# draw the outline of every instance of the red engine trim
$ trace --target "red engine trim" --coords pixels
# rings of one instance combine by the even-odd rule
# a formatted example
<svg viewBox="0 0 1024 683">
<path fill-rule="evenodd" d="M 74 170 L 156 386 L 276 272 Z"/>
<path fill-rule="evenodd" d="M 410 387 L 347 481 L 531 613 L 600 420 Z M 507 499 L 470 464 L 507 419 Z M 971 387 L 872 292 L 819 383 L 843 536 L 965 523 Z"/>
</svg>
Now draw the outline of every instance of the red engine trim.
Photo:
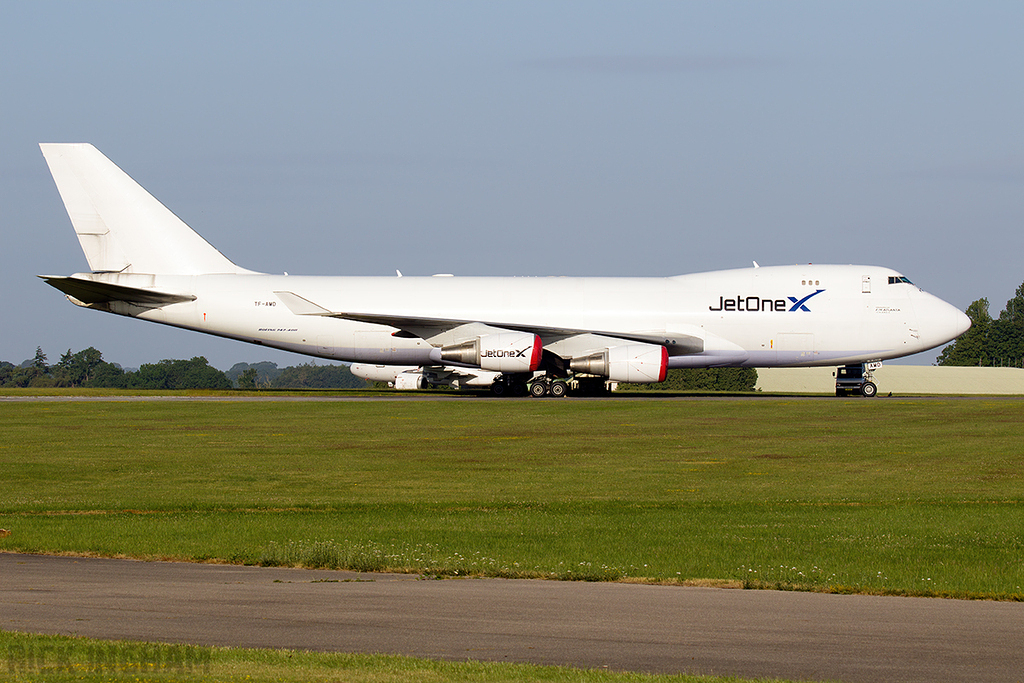
<svg viewBox="0 0 1024 683">
<path fill-rule="evenodd" d="M 539 367 L 541 362 L 543 346 L 541 338 L 537 335 L 534 335 L 534 344 L 529 367 L 529 371 L 532 372 L 536 371 Z"/>
</svg>

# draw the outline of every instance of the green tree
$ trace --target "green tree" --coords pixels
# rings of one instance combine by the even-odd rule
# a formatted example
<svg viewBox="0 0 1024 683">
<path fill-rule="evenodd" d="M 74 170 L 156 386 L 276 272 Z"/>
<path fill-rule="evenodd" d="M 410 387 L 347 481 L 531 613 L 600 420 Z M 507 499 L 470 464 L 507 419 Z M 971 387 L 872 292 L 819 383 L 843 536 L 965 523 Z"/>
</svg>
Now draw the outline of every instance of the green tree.
<svg viewBox="0 0 1024 683">
<path fill-rule="evenodd" d="M 56 386 L 65 387 L 75 387 L 84 386 L 92 380 L 100 366 L 104 364 L 101 352 L 93 347 L 89 347 L 76 353 L 72 353 L 71 348 L 62 356 L 60 360 L 51 370 Z"/>
<path fill-rule="evenodd" d="M 6 386 L 19 387 L 48 387 L 54 384 L 50 372 L 50 368 L 47 362 L 47 355 L 42 351 L 41 347 L 37 347 L 34 358 L 25 361 L 11 372 Z"/>
<path fill-rule="evenodd" d="M 154 364 L 143 364 L 136 373 L 129 373 L 126 385 L 131 388 L 180 390 L 185 389 L 230 389 L 233 385 L 223 372 L 210 366 L 206 358 L 201 356 L 186 360 L 174 360 L 166 359 Z"/>
<path fill-rule="evenodd" d="M 347 365 L 325 365 L 304 364 L 297 366 L 291 366 L 284 368 L 272 385 L 276 388 L 363 388 L 367 386 L 366 382 L 360 378 L 353 376 Z"/>
<path fill-rule="evenodd" d="M 15 370 L 15 366 L 11 363 L 7 361 L 0 361 L 0 387 L 10 386 L 10 382 Z"/>
<path fill-rule="evenodd" d="M 1004 365 L 1021 366 L 1024 359 L 1024 283 L 1015 291 L 1015 296 L 1008 301 L 998 320 L 994 321 L 990 333 L 990 355 L 993 365 Z"/>
<path fill-rule="evenodd" d="M 937 359 L 937 364 L 941 366 L 984 366 L 989 364 L 989 334 L 993 321 L 989 313 L 989 302 L 987 298 L 982 298 L 971 303 L 966 309 L 966 313 L 972 324 L 970 329 L 949 345 L 944 348 Z"/>
<path fill-rule="evenodd" d="M 126 374 L 122 368 L 118 365 L 113 363 L 103 362 L 97 367 L 92 376 L 84 385 L 89 387 L 122 388 L 126 388 Z"/>
<path fill-rule="evenodd" d="M 240 389 L 247 390 L 256 390 L 258 387 L 258 370 L 254 367 L 249 367 L 240 374 L 237 379 L 237 384 Z"/>
<path fill-rule="evenodd" d="M 257 363 L 252 364 L 241 362 L 234 365 L 225 373 L 228 378 L 237 384 L 242 374 L 250 369 L 255 369 L 257 373 L 255 381 L 256 387 L 267 387 L 272 386 L 274 380 L 281 374 L 282 370 L 278 368 L 276 363 L 269 361 L 262 361 Z"/>
<path fill-rule="evenodd" d="M 951 344 L 944 348 L 936 360 L 938 365 L 955 366 L 1024 366 L 1024 283 L 1017 290 L 997 319 L 993 319 L 989 313 L 989 302 L 985 297 L 970 304 L 966 312 L 972 323 L 972 327 Z"/>
<path fill-rule="evenodd" d="M 718 391 L 741 392 L 754 391 L 757 380 L 757 371 L 752 368 L 688 368 L 668 370 L 665 382 L 648 384 L 619 384 L 619 391 L 646 391 L 650 390 L 673 391 Z"/>
<path fill-rule="evenodd" d="M 1017 289 L 1014 297 L 1008 301 L 1005 308 L 1000 314 L 1000 319 L 1015 324 L 1024 324 L 1024 282 Z"/>
<path fill-rule="evenodd" d="M 47 356 L 38 345 L 36 351 L 33 361 L 32 359 L 32 367 L 43 373 L 47 372 L 49 368 L 47 361 Z"/>
</svg>

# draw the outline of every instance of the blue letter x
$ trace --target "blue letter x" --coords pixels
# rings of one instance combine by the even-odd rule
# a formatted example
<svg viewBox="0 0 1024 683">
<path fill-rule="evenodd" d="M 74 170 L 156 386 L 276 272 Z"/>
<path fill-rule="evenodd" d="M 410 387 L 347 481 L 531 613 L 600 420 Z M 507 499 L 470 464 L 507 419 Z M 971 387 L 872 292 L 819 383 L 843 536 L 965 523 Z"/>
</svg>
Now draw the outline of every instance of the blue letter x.
<svg viewBox="0 0 1024 683">
<path fill-rule="evenodd" d="M 820 289 L 798 301 L 796 297 L 791 296 L 787 298 L 794 304 L 789 310 L 791 312 L 799 310 L 806 312 L 811 312 L 804 304 L 811 298 L 824 291 L 823 289 Z"/>
</svg>

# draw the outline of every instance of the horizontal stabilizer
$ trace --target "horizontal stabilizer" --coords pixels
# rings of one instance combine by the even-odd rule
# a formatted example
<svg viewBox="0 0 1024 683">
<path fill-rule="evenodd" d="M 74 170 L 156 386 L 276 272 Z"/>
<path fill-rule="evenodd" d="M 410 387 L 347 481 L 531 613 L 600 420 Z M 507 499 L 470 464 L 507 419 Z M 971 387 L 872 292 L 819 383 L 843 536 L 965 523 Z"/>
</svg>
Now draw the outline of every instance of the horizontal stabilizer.
<svg viewBox="0 0 1024 683">
<path fill-rule="evenodd" d="M 40 276 L 48 284 L 83 303 L 92 304 L 120 301 L 148 306 L 158 306 L 195 300 L 196 296 L 169 293 L 71 277 L 57 276 Z"/>
</svg>

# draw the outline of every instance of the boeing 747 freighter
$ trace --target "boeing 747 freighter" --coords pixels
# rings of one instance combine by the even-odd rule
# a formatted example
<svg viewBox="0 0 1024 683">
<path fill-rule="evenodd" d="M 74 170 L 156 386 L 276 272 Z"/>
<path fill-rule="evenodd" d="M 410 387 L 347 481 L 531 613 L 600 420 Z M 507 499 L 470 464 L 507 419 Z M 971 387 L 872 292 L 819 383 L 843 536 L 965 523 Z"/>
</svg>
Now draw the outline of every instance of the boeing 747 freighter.
<svg viewBox="0 0 1024 683">
<path fill-rule="evenodd" d="M 571 382 L 660 382 L 669 368 L 857 365 L 913 354 L 947 343 L 967 330 L 971 322 L 960 310 L 915 286 L 904 275 L 885 267 L 853 265 L 807 265 L 759 267 L 663 277 L 368 277 L 275 275 L 255 272 L 235 265 L 90 144 L 41 144 L 41 148 L 89 264 L 89 271 L 66 276 L 41 276 L 76 305 L 326 359 L 357 363 L 356 369 L 382 378 L 410 372 L 490 386 L 494 393 L 563 395 Z"/>
</svg>

